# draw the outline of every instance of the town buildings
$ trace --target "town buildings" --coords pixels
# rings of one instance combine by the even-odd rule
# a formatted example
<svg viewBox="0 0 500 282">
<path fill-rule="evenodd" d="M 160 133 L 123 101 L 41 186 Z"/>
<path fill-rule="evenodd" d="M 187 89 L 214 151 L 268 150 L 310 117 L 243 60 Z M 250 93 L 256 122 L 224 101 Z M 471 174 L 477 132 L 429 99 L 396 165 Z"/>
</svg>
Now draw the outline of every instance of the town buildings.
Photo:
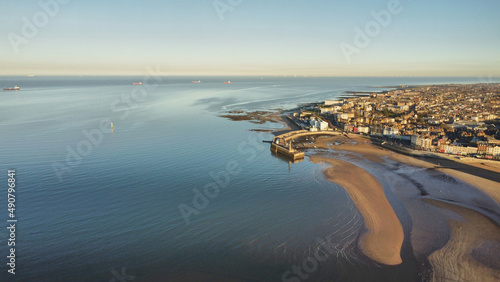
<svg viewBox="0 0 500 282">
<path fill-rule="evenodd" d="M 416 87 L 402 86 L 394 90 L 370 94 L 365 96 L 334 100 L 328 100 L 318 105 L 315 110 L 296 115 L 299 120 L 312 120 L 308 123 L 319 130 L 323 130 L 328 126 L 327 122 L 346 132 L 361 133 L 397 140 L 403 145 L 407 145 L 415 149 L 462 155 L 471 155 L 483 158 L 500 159 L 500 84 L 484 84 L 456 85 L 417 86 Z M 325 123 L 318 125 L 319 120 L 324 120 Z"/>
</svg>

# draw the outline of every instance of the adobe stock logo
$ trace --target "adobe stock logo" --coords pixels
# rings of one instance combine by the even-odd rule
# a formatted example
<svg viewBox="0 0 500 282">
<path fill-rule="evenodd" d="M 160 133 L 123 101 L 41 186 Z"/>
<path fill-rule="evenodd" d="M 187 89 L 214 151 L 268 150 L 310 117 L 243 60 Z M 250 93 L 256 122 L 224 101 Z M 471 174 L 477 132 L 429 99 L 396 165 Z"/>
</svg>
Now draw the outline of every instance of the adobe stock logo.
<svg viewBox="0 0 500 282">
<path fill-rule="evenodd" d="M 20 34 L 13 32 L 9 32 L 7 36 L 12 48 L 16 54 L 19 53 L 19 46 L 28 44 L 29 40 L 32 39 L 38 35 L 40 29 L 44 27 L 49 23 L 50 19 L 55 17 L 60 11 L 61 4 L 62 5 L 68 4 L 69 0 L 40 0 L 38 3 L 41 9 L 32 15 L 31 20 L 26 17 L 21 18 L 23 25 L 21 28 Z"/>
<path fill-rule="evenodd" d="M 216 0 L 213 2 L 213 6 L 219 17 L 222 22 L 224 19 L 224 14 L 228 12 L 233 12 L 237 6 L 238 7 L 243 1 L 244 0 Z"/>
<path fill-rule="evenodd" d="M 387 5 L 387 9 L 383 9 L 377 12 L 373 11 L 370 13 L 374 20 L 370 21 L 365 24 L 364 29 L 362 29 L 356 26 L 354 29 L 355 35 L 353 41 L 353 45 L 345 42 L 340 43 L 340 48 L 344 56 L 348 63 L 351 63 L 353 54 L 360 54 L 362 49 L 366 48 L 371 42 L 372 38 L 377 37 L 382 32 L 382 28 L 386 28 L 390 24 L 392 20 L 392 16 L 399 14 L 404 10 L 399 0 L 390 0 Z"/>
</svg>

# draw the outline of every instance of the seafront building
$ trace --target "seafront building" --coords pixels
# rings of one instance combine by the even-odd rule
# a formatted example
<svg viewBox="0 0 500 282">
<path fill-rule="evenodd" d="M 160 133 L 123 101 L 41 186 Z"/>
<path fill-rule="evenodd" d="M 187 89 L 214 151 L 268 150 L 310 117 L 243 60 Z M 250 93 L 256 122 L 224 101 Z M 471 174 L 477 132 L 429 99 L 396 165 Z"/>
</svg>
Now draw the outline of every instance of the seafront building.
<svg viewBox="0 0 500 282">
<path fill-rule="evenodd" d="M 346 132 L 369 134 L 375 137 L 384 138 L 415 149 L 452 154 L 474 156 L 479 158 L 500 159 L 500 84 L 475 84 L 471 85 L 445 85 L 418 87 L 401 86 L 395 90 L 335 100 L 328 100 L 323 103 L 315 105 L 314 109 L 304 110 L 293 114 L 294 121 L 301 127 L 312 131 L 336 128 Z"/>
</svg>

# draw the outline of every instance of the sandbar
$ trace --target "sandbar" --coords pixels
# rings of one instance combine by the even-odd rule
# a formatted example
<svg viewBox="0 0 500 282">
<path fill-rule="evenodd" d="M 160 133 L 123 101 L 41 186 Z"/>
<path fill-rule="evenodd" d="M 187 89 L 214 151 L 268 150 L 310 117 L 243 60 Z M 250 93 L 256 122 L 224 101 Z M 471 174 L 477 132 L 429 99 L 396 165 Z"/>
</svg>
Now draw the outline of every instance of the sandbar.
<svg viewBox="0 0 500 282">
<path fill-rule="evenodd" d="M 353 164 L 344 161 L 315 156 L 309 159 L 316 163 L 326 163 L 332 165 L 323 171 L 327 179 L 342 186 L 347 192 L 363 217 L 367 231 L 361 238 L 360 243 L 361 249 L 366 256 L 379 263 L 387 265 L 397 265 L 402 263 L 401 254 L 401 249 L 404 237 L 403 229 L 400 222 L 393 209 L 386 197 L 382 187 L 375 177 L 370 174 L 365 170 Z"/>
</svg>

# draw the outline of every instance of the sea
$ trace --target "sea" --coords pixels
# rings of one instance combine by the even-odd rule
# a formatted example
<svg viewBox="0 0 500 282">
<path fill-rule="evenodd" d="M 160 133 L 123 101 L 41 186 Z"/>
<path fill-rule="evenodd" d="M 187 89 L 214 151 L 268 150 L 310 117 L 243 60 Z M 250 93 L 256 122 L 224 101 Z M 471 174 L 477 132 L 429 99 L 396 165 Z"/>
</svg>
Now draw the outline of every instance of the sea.
<svg viewBox="0 0 500 282">
<path fill-rule="evenodd" d="M 403 245 L 403 263 L 398 266 L 383 266 L 371 261 L 361 253 L 356 243 L 364 228 L 363 219 L 346 192 L 339 186 L 326 180 L 322 173 L 324 166 L 307 160 L 293 163 L 274 155 L 263 140 L 272 140 L 272 133 L 251 131 L 255 129 L 272 130 L 284 127 L 279 123 L 256 124 L 249 121 L 233 121 L 219 116 L 232 111 L 265 111 L 293 108 L 303 103 L 318 102 L 343 96 L 345 91 L 380 91 L 396 85 L 422 85 L 448 83 L 475 83 L 500 82 L 500 78 L 370 77 L 338 77 L 328 78 L 290 77 L 155 77 L 147 73 L 143 76 L 110 77 L 82 76 L 6 76 L 0 77 L 1 87 L 21 86 L 21 91 L 2 91 L 0 101 L 0 194 L 0 218 L 3 226 L 0 235 L 0 281 L 421 281 L 422 262 L 414 257 L 408 238 Z M 408 214 L 398 198 L 390 193 L 394 188 L 380 170 L 361 163 L 379 179 L 405 228 L 405 234 L 409 234 Z M 8 211 L 8 170 L 15 170 L 15 210 Z M 8 273 L 10 258 L 11 248 L 15 248 L 15 274 Z M 7 245 L 12 234 L 7 228 L 15 219 L 14 246 Z M 425 183 L 436 180 L 418 172 L 413 176 Z"/>
</svg>

